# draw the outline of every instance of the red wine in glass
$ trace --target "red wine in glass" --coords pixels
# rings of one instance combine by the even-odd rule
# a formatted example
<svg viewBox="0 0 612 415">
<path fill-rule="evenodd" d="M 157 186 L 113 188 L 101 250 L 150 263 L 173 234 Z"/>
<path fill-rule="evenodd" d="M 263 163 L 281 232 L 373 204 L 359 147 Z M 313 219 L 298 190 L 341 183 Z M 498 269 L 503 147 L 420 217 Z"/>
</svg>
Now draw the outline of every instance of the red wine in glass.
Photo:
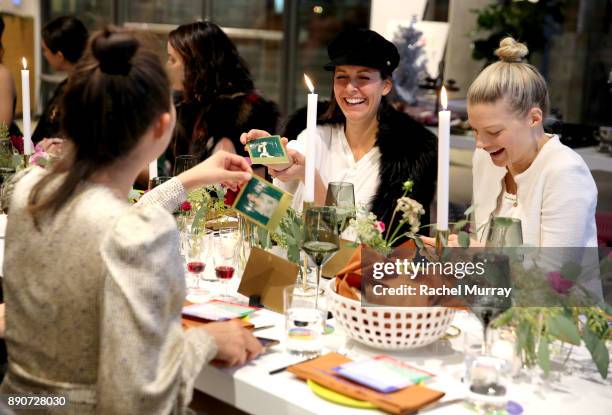
<svg viewBox="0 0 612 415">
<path fill-rule="evenodd" d="M 234 267 L 230 266 L 217 266 L 215 269 L 217 278 L 225 280 L 228 280 L 232 278 L 234 271 Z"/>
<path fill-rule="evenodd" d="M 197 273 L 202 273 L 205 269 L 205 263 L 203 262 L 198 261 L 188 262 L 187 267 L 189 272 L 199 274 Z"/>
</svg>

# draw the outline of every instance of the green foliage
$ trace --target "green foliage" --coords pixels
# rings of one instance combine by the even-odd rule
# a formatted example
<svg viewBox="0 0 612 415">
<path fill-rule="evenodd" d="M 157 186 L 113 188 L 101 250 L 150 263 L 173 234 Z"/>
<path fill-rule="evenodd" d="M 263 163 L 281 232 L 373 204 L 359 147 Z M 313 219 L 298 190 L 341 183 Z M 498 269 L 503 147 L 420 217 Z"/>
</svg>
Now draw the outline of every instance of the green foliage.
<svg viewBox="0 0 612 415">
<path fill-rule="evenodd" d="M 541 0 L 537 2 L 509 0 L 502 0 L 483 8 L 471 11 L 477 15 L 476 28 L 471 34 L 471 38 L 482 32 L 487 32 L 487 37 L 476 39 L 473 43 L 472 57 L 476 60 L 484 60 L 488 63 L 497 61 L 494 51 L 499 47 L 500 40 L 508 35 L 528 45 L 530 53 L 543 51 L 547 46 L 551 37 L 559 30 L 564 18 L 563 12 L 564 0 Z"/>
<path fill-rule="evenodd" d="M 590 353 L 593 361 L 603 379 L 607 379 L 609 362 L 609 353 L 605 342 L 612 340 L 612 330 L 608 325 L 607 317 L 599 307 L 576 307 L 572 308 L 552 307 L 513 307 L 501 315 L 493 324 L 496 327 L 513 326 L 516 330 L 518 350 L 525 366 L 539 365 L 546 376 L 550 370 L 550 345 L 557 341 L 579 346 L 583 340 Z"/>
<path fill-rule="evenodd" d="M 0 122 L 0 140 L 3 139 L 8 139 L 9 137 L 9 129 L 7 124 Z"/>
<path fill-rule="evenodd" d="M 205 187 L 199 188 L 190 192 L 187 199 L 191 206 L 191 210 L 188 212 L 180 212 L 184 215 L 192 215 L 193 217 L 192 229 L 198 229 L 202 227 L 207 219 L 209 219 L 213 212 L 216 217 L 226 215 L 230 208 L 224 204 L 225 190 L 219 186 L 209 186 Z"/>
</svg>

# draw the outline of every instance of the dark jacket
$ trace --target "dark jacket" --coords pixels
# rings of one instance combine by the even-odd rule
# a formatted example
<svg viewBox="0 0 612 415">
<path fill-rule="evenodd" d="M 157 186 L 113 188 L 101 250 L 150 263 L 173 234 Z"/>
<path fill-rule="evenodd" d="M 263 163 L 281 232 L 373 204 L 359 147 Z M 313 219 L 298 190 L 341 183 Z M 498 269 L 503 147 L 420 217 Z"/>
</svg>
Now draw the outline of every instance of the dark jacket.
<svg viewBox="0 0 612 415">
<path fill-rule="evenodd" d="M 172 162 L 177 155 L 189 154 L 196 155 L 201 161 L 210 156 L 213 148 L 223 137 L 230 138 L 238 154 L 249 156 L 240 142 L 240 134 L 254 128 L 272 132 L 276 131 L 279 114 L 276 104 L 254 91 L 250 93 L 238 93 L 220 96 L 208 109 L 197 103 L 176 102 L 177 122 L 173 138 L 166 157 Z"/>
<path fill-rule="evenodd" d="M 47 104 L 37 124 L 36 128 L 32 134 L 32 140 L 34 144 L 39 142 L 45 138 L 61 137 L 60 131 L 61 129 L 61 118 L 60 114 L 61 102 L 67 83 L 67 79 L 65 79 L 56 88 L 50 100 Z"/>
<path fill-rule="evenodd" d="M 407 195 L 422 204 L 426 212 L 421 218 L 421 225 L 430 224 L 429 209 L 435 193 L 435 189 L 437 173 L 437 141 L 436 136 L 405 113 L 399 112 L 386 105 L 379 115 L 379 127 L 376 144 L 379 148 L 381 154 L 379 175 L 380 183 L 371 205 L 371 211 L 388 226 L 398 198 L 403 194 L 403 183 L 410 178 L 414 183 L 413 191 Z M 283 135 L 289 139 L 295 139 L 300 132 L 305 128 L 306 114 L 305 109 L 301 109 L 287 122 Z M 327 103 L 318 105 L 319 116 L 326 111 Z M 319 120 L 318 126 L 336 122 Z M 393 227 L 397 225 L 399 218 L 396 218 Z"/>
</svg>

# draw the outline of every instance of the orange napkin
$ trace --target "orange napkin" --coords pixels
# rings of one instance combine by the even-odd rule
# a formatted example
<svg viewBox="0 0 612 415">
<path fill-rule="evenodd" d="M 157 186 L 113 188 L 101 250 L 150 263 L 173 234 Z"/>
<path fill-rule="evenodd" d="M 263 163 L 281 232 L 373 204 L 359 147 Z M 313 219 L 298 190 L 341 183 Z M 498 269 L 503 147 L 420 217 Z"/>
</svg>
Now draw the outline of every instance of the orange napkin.
<svg viewBox="0 0 612 415">
<path fill-rule="evenodd" d="M 337 353 L 329 353 L 315 359 L 291 366 L 287 370 L 298 377 L 305 380 L 309 379 L 329 389 L 353 398 L 370 402 L 380 409 L 392 414 L 401 415 L 413 413 L 421 408 L 442 398 L 445 393 L 422 386 L 413 385 L 395 392 L 384 394 L 344 378 L 337 374 L 331 369 L 352 360 Z"/>
</svg>

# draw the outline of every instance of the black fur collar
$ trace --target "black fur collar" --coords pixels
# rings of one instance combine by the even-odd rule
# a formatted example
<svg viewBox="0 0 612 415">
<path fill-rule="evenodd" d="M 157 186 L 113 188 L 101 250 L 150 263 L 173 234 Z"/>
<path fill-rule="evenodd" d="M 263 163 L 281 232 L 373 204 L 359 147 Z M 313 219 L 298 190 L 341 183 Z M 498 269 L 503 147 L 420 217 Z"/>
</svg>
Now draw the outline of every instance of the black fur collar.
<svg viewBox="0 0 612 415">
<path fill-rule="evenodd" d="M 397 200 L 403 193 L 403 183 L 410 178 L 414 183 L 413 190 L 408 196 L 420 202 L 424 207 L 426 213 L 421 217 L 421 223 L 426 224 L 430 223 L 429 209 L 434 196 L 437 171 L 437 141 L 436 136 L 405 113 L 399 112 L 387 105 L 379 115 L 379 129 L 377 135 L 377 141 L 381 154 L 381 160 L 379 173 L 380 183 L 372 202 L 371 209 L 374 214 L 388 226 Z M 305 127 L 306 121 L 306 108 L 297 111 L 285 126 L 284 136 L 294 140 Z M 327 105 L 322 103 L 318 108 L 319 115 L 325 112 Z M 330 124 L 334 121 L 318 121 L 319 125 Z"/>
</svg>

